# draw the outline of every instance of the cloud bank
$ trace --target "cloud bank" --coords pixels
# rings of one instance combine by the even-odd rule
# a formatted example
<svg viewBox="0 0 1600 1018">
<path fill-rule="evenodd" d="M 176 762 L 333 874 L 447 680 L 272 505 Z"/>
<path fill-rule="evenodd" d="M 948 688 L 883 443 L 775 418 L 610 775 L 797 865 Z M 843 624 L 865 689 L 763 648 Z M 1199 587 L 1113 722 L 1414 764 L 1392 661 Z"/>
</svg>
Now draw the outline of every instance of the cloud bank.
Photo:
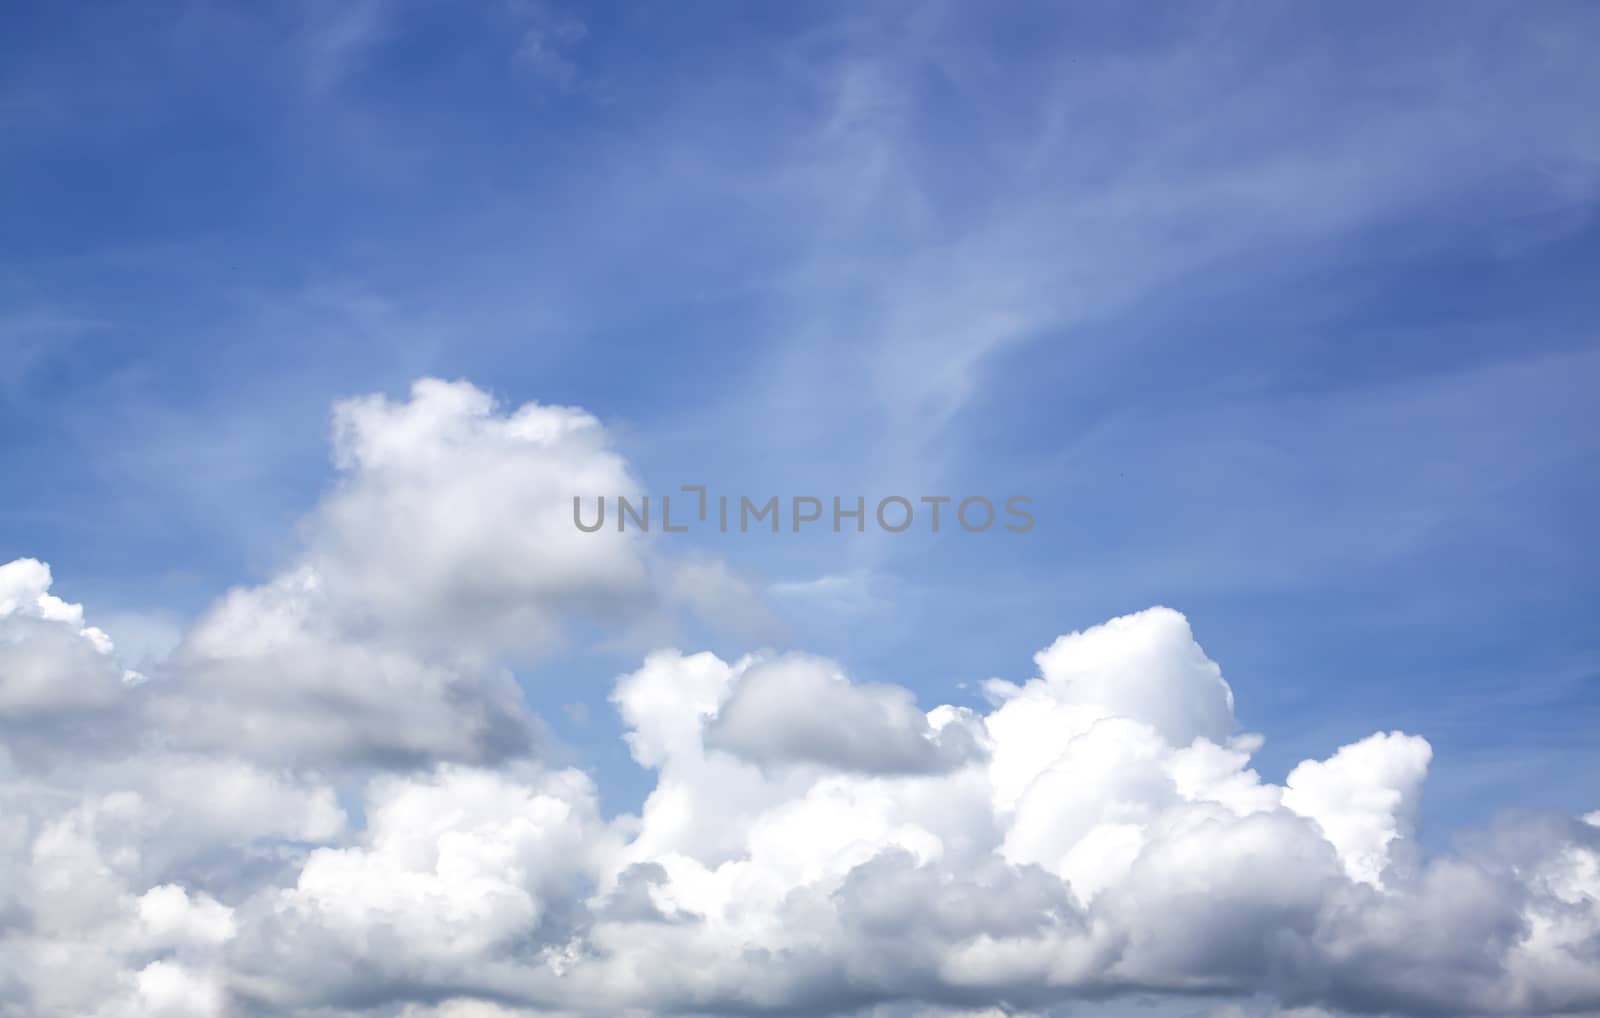
<svg viewBox="0 0 1600 1018">
<path fill-rule="evenodd" d="M 507 410 L 467 383 L 420 382 L 404 402 L 375 397 L 341 403 L 335 412 L 336 485 L 306 521 L 300 551 L 262 584 L 227 591 L 148 677 L 130 674 L 82 609 L 53 595 L 49 567 L 24 558 L 0 570 L 0 1016 L 505 1018 L 538 1015 L 1000 1015 L 1104 1008 L 1113 998 L 1169 998 L 1215 1014 L 1324 1013 L 1535 1015 L 1600 1011 L 1600 813 L 1586 819 L 1515 812 L 1433 856 L 1421 851 L 1414 825 L 1433 751 L 1419 735 L 1382 731 L 1268 782 L 1250 766 L 1263 737 L 1238 729 L 1232 691 L 1180 613 L 1160 606 L 1064 636 L 1037 654 L 1032 678 L 986 683 L 983 707 L 919 706 L 909 689 L 853 681 L 842 664 L 799 652 L 765 652 L 734 660 L 664 648 L 650 653 L 611 690 L 630 754 L 654 781 L 638 814 L 607 815 L 594 775 L 550 761 L 511 669 L 558 646 L 572 625 L 632 626 L 679 607 L 714 613 L 704 597 L 682 606 L 680 568 L 638 535 L 576 533 L 567 515 L 572 487 L 628 493 L 640 487 L 597 419 L 579 410 L 535 405 Z"/>
</svg>

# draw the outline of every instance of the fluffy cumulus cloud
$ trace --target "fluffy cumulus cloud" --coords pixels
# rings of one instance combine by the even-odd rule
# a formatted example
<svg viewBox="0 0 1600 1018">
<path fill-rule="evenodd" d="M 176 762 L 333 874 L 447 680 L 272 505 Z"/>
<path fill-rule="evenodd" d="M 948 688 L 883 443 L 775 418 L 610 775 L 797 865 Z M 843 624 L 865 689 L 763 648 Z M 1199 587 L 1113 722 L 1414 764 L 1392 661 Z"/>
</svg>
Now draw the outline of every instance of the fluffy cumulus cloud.
<svg viewBox="0 0 1600 1018">
<path fill-rule="evenodd" d="M 900 687 L 852 685 L 841 670 L 824 661 L 797 656 L 770 661 L 741 663 L 739 679 L 707 728 L 707 743 L 750 761 L 773 766 L 810 763 L 872 773 L 910 773 L 954 769 L 980 752 L 981 728 L 969 713 L 946 709 L 930 718 L 917 709 L 912 693 Z"/>
<path fill-rule="evenodd" d="M 52 595 L 49 569 L 27 559 L 0 568 L 0 1017 L 523 1018 L 536 1015 L 857 1014 L 874 1018 L 1046 1015 L 1116 1007 L 1123 997 L 1219 1018 L 1369 1014 L 1546 1014 L 1600 1011 L 1600 819 L 1513 813 L 1441 854 L 1423 853 L 1414 832 L 1432 750 L 1419 735 L 1384 731 L 1293 768 L 1280 786 L 1251 769 L 1262 737 L 1237 728 L 1232 691 L 1178 612 L 1158 607 L 1057 639 L 1024 682 L 989 681 L 982 708 L 919 704 L 906 688 L 854 682 L 842 664 L 802 653 L 648 653 L 611 691 L 630 755 L 652 783 L 637 813 L 608 813 L 594 774 L 549 758 L 510 669 L 551 647 L 573 621 L 630 625 L 671 601 L 680 569 L 636 535 L 581 534 L 570 525 L 570 492 L 639 490 L 597 421 L 578 410 L 533 405 L 506 411 L 473 386 L 425 381 L 404 401 L 356 399 L 336 411 L 337 485 L 309 518 L 301 551 L 266 583 L 225 593 L 147 677 L 128 672 L 81 608 Z"/>
<path fill-rule="evenodd" d="M 121 685 L 138 681 L 137 673 L 118 667 L 111 640 L 102 630 L 85 624 L 82 607 L 51 595 L 52 575 L 47 564 L 31 559 L 21 559 L 0 565 L 0 724 L 18 724 L 114 704 L 119 698 Z"/>
<path fill-rule="evenodd" d="M 495 759 L 527 753 L 536 742 L 536 725 L 526 715 L 505 663 L 536 654 L 559 642 L 565 624 L 584 619 L 625 620 L 654 608 L 648 552 L 638 533 L 581 533 L 571 522 L 571 497 L 594 492 L 632 494 L 639 487 L 597 420 L 580 410 L 530 404 L 505 413 L 488 394 L 468 384 L 424 379 L 399 403 L 380 396 L 345 401 L 334 408 L 334 450 L 340 480 L 307 521 L 305 551 L 266 584 L 229 591 L 194 627 L 173 656 L 173 683 L 155 689 L 149 707 L 162 727 L 206 748 L 246 745 L 255 753 L 295 759 L 430 758 Z"/>
<path fill-rule="evenodd" d="M 746 583 L 717 559 L 666 557 L 639 530 L 584 533 L 573 524 L 573 499 L 640 495 L 640 484 L 598 420 L 579 409 L 532 404 L 508 409 L 470 383 L 422 379 L 404 401 L 374 396 L 341 401 L 334 409 L 334 455 L 338 482 L 304 522 L 302 550 L 262 584 L 229 590 L 199 619 L 170 657 L 166 673 L 137 699 L 145 734 L 180 748 L 207 752 L 230 750 L 283 764 L 416 763 L 442 758 L 485 763 L 528 755 L 537 748 L 541 726 L 524 709 L 510 668 L 550 653 L 573 625 L 601 626 L 628 633 L 664 632 L 682 613 L 716 621 L 719 604 L 737 604 L 741 629 L 762 610 Z M 21 669 L 14 685 L 43 684 Z"/>
</svg>

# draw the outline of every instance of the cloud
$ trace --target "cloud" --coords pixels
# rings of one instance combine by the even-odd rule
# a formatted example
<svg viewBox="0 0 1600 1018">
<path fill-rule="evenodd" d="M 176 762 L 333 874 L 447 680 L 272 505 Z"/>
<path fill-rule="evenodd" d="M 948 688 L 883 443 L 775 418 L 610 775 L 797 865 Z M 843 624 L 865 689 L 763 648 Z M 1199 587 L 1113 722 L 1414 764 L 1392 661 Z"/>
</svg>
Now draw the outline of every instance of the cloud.
<svg viewBox="0 0 1600 1018">
<path fill-rule="evenodd" d="M 663 582 L 671 598 L 687 607 L 702 619 L 715 620 L 720 628 L 753 641 L 772 640 L 781 633 L 781 628 L 774 618 L 765 600 L 749 581 L 732 570 L 723 560 L 704 555 L 690 555 L 677 560 L 664 575 Z"/>
<path fill-rule="evenodd" d="M 49 594 L 53 576 L 47 564 L 31 559 L 21 559 L 0 565 L 0 723 L 105 705 L 118 699 L 124 686 L 140 677 L 118 666 L 111 640 L 102 630 L 85 624 L 82 607 Z"/>
<path fill-rule="evenodd" d="M 599 425 L 582 411 L 533 404 L 505 412 L 471 385 L 424 381 L 405 402 L 371 398 L 341 404 L 335 419 L 340 480 L 305 523 L 303 547 L 275 577 L 221 597 L 146 682 L 125 682 L 110 638 L 50 591 L 49 568 L 30 559 L 0 567 L 0 675 L 9 758 L 0 778 L 0 1015 L 367 1016 L 1053 1013 L 1091 999 L 1235 1000 L 1270 1013 L 1541 1014 L 1600 1010 L 1600 827 L 1588 819 L 1513 812 L 1430 857 L 1415 840 L 1416 814 L 1433 751 L 1420 735 L 1380 731 L 1268 782 L 1250 766 L 1263 737 L 1237 728 L 1233 691 L 1180 612 L 1159 606 L 1061 637 L 1035 655 L 1033 677 L 985 683 L 986 707 L 925 706 L 901 686 L 854 681 L 840 663 L 794 651 L 740 658 L 658 649 L 614 683 L 627 748 L 654 783 L 637 814 L 606 815 L 595 777 L 539 758 L 538 731 L 506 664 L 550 652 L 573 621 L 648 612 L 671 597 L 659 553 L 637 536 L 579 534 L 564 517 L 566 484 L 632 484 Z M 94 718 L 116 736 L 91 746 L 75 741 Z"/>
<path fill-rule="evenodd" d="M 492 968 L 540 941 L 568 935 L 586 875 L 604 870 L 617 840 L 600 821 L 592 783 L 579 771 L 506 773 L 446 765 L 428 774 L 376 779 L 367 792 L 367 826 L 359 845 L 311 851 L 292 886 L 261 896 L 242 912 L 250 926 L 233 949 L 248 997 L 271 1009 L 287 1009 L 310 994 L 346 1001 L 364 996 L 376 1004 L 385 994 L 402 999 L 405 987 L 445 986 L 482 966 Z"/>
<path fill-rule="evenodd" d="M 1107 382 L 1129 369 L 1193 354 L 1194 330 L 1168 325 L 1150 335 L 1148 308 L 1238 292 L 1239 280 L 1279 277 L 1355 249 L 1369 260 L 1444 248 L 1484 252 L 1510 233 L 1547 243 L 1582 228 L 1600 189 L 1593 135 L 1582 126 L 1598 80 L 1584 53 L 1568 41 L 1583 32 L 1534 18 L 1507 24 L 1486 10 L 1453 9 L 1447 25 L 1425 15 L 1394 20 L 1380 41 L 1356 18 L 1305 19 L 1293 12 L 1241 21 L 1224 10 L 1169 12 L 1130 36 L 1089 4 L 1000 18 L 945 3 L 865 10 L 793 39 L 782 49 L 780 89 L 764 77 L 745 81 L 781 109 L 799 93 L 806 114 L 790 117 L 763 186 L 792 258 L 783 276 L 795 322 L 748 406 L 827 406 L 836 430 L 805 419 L 792 438 L 832 463 L 843 435 L 872 434 L 862 475 L 907 488 L 992 456 L 977 401 L 1008 358 L 1025 348 L 1055 384 L 1056 426 L 1066 435 L 1099 425 Z M 687 134 L 725 114 L 726 88 L 704 95 L 673 128 Z M 1013 32 L 1046 36 L 1050 43 L 1026 56 L 1012 48 Z M 744 149 L 724 169 L 732 186 L 749 176 Z"/>
<path fill-rule="evenodd" d="M 30 558 L 0 564 L 0 778 L 14 767 L 36 768 L 53 759 L 69 758 L 81 748 L 90 753 L 125 750 L 129 733 L 122 723 L 130 689 L 144 680 L 140 674 L 123 666 L 107 633 L 85 623 L 82 607 L 51 595 L 52 575 L 48 565 Z"/>
<path fill-rule="evenodd" d="M 651 652 L 612 696 L 651 792 L 638 815 L 605 816 L 610 787 L 539 759 L 541 729 L 514 676 L 589 625 L 657 634 L 679 608 L 748 635 L 770 624 L 751 587 L 716 560 L 669 560 L 646 540 L 574 533 L 564 520 L 567 485 L 613 495 L 642 489 L 597 419 L 576 407 L 504 406 L 475 386 L 427 379 L 405 397 L 346 400 L 335 413 L 337 480 L 278 569 L 221 597 L 181 639 L 134 637 L 52 595 L 48 569 L 29 559 L 0 568 L 0 1016 L 177 1015 L 484 1018 L 539 1014 L 1017 1015 L 1168 996 L 1192 1014 L 1221 998 L 1252 998 L 1239 1015 L 1549 1013 L 1600 1009 L 1600 837 L 1594 820 L 1513 813 L 1430 858 L 1414 839 L 1433 749 L 1418 734 L 1382 731 L 1267 781 L 1252 768 L 1262 738 L 1237 729 L 1232 691 L 1178 612 L 1157 608 L 1062 637 L 1023 682 L 989 682 L 983 711 L 933 704 L 809 656 Z M 137 258 L 185 307 L 159 319 L 241 334 L 192 299 L 225 266 L 266 260 L 417 284 L 379 315 L 292 300 L 343 355 L 256 344 L 309 369 L 254 394 L 297 394 L 341 372 L 435 359 L 463 319 L 489 324 L 494 343 L 448 354 L 515 369 L 554 332 L 612 340 L 648 321 L 721 325 L 633 366 L 672 375 L 668 403 L 723 402 L 708 429 L 773 421 L 772 446 L 902 489 L 963 454 L 992 461 L 1001 444 L 975 412 L 984 374 L 1017 348 L 1049 336 L 1063 370 L 1034 372 L 1072 430 L 1091 427 L 1123 370 L 1126 309 L 1165 306 L 1174 284 L 1215 293 L 1313 251 L 1318 284 L 1340 280 L 1339 247 L 1356 239 L 1446 246 L 1467 261 L 1528 228 L 1558 236 L 1590 211 L 1596 192 L 1592 31 L 1487 6 L 1395 15 L 1378 34 L 1359 18 L 1177 13 L 1131 31 L 1079 9 L 1039 21 L 938 4 L 855 12 L 773 50 L 730 25 L 624 19 L 623 35 L 693 43 L 692 68 L 650 59 L 602 131 L 556 119 L 556 145 L 480 70 L 520 48 L 520 70 L 561 91 L 593 81 L 576 54 L 627 65 L 628 52 L 547 6 L 518 4 L 490 47 L 435 8 L 360 2 L 305 21 L 292 62 L 280 47 L 185 46 L 207 65 L 149 58 L 219 22 L 199 6 L 93 49 L 118 60 L 111 76 L 22 69 L 18 124 L 132 123 L 144 155 L 172 152 L 192 172 L 194 118 L 149 83 L 228 82 L 227 107 L 273 125 L 257 149 L 316 154 L 308 189 L 288 179 L 241 245 L 204 243 L 205 259 Z M 1224 503 L 1220 544 L 1131 520 L 1148 557 L 1208 588 L 1332 569 L 1410 545 L 1452 512 L 1378 512 L 1401 526 L 1370 527 L 1374 509 L 1500 508 L 1518 473 L 1567 467 L 1595 360 L 1568 355 L 1427 388 L 1289 406 L 1164 392 L 1082 444 L 1164 480 L 1113 508 L 1178 507 L 1190 519 Z M 906 609 L 885 570 L 808 561 L 824 579 L 769 589 L 832 624 Z M 207 446 L 212 470 L 169 471 L 164 443 L 136 442 L 126 474 L 197 498 L 271 443 L 216 442 L 216 415 L 166 437 Z M 135 344 L 153 403 L 193 400 L 181 345 Z M 61 322 L 3 332 L 26 379 L 54 361 Z M 1459 431 L 1507 467 L 1413 471 Z M 276 84 L 292 64 L 317 101 L 251 108 L 253 78 Z M 455 238 L 466 255 L 414 265 L 378 254 L 417 236 Z M 339 242 L 306 253 L 261 246 L 330 216 Z M 1323 436 L 1379 435 L 1389 456 L 1333 457 Z M 1147 339 L 1181 382 L 1210 356 Z M 1287 505 L 1318 551 L 1271 539 Z M 21 150 L 49 167 L 82 162 L 77 144 Z M 1124 577 L 1147 566 L 1115 541 L 1097 545 Z M 272 365 L 235 351 L 212 363 L 241 378 Z M 60 306 L 124 302 L 117 287 L 66 294 Z M 67 269 L 124 278 L 126 252 Z M 25 291 L 62 271 L 54 256 L 25 265 Z M 1230 461 L 1276 492 L 1253 505 Z M 239 501 L 228 527 L 271 514 Z M 1537 534 L 1520 512 L 1495 533 Z M 145 217 L 76 215 L 132 229 Z M 775 322 L 785 342 L 747 342 Z"/>
<path fill-rule="evenodd" d="M 16 830 L 21 807 L 26 849 L 6 860 L 6 867 L 26 876 L 0 911 L 5 963 L 0 964 L 0 985 L 15 984 L 16 992 L 0 1002 L 0 1014 L 199 1017 L 225 1014 L 229 994 L 221 950 L 239 931 L 233 908 L 193 885 L 206 881 L 205 849 L 225 847 L 236 866 L 245 861 L 256 838 L 323 839 L 336 836 L 341 815 L 300 822 L 291 800 L 249 794 L 263 789 L 261 785 L 187 781 L 197 776 L 193 768 L 169 767 L 162 761 L 128 760 L 115 780 L 123 788 L 105 793 L 82 790 L 83 799 L 58 811 L 27 803 L 15 785 L 3 788 L 6 824 Z M 182 884 L 166 879 L 168 867 L 183 870 Z"/>
<path fill-rule="evenodd" d="M 955 769 L 982 754 L 981 729 L 968 712 L 946 709 L 930 723 L 908 690 L 892 686 L 854 685 L 828 661 L 791 654 L 778 659 L 751 663 L 740 671 L 730 697 L 720 707 L 705 736 L 706 744 L 763 766 L 808 762 L 837 769 L 873 773 L 917 773 Z"/>
<path fill-rule="evenodd" d="M 442 661 L 344 630 L 328 612 L 320 574 L 308 567 L 259 587 L 232 591 L 200 621 L 174 655 L 169 679 L 154 684 L 140 704 L 151 723 L 181 746 L 210 750 L 227 749 L 259 759 L 294 761 L 505 757 L 528 753 L 539 738 L 538 724 L 527 713 L 511 675 L 500 667 Z"/>
<path fill-rule="evenodd" d="M 542 724 L 528 713 L 511 669 L 561 648 L 571 627 L 584 625 L 668 635 L 679 616 L 703 617 L 743 632 L 771 626 L 761 599 L 719 560 L 706 556 L 667 558 L 639 531 L 582 533 L 573 523 L 573 498 L 637 496 L 641 488 L 599 420 L 579 409 L 536 404 L 504 409 L 487 393 L 467 383 L 423 379 L 399 402 L 380 395 L 340 401 L 333 412 L 333 448 L 338 480 L 301 527 L 303 549 L 266 583 L 228 590 L 189 629 L 138 707 L 176 748 L 232 751 L 268 761 L 494 760 L 530 754 L 542 738 Z"/>
<path fill-rule="evenodd" d="M 516 64 L 563 93 L 571 89 L 580 72 L 573 53 L 588 34 L 585 24 L 573 15 L 548 4 L 518 0 L 509 7 L 521 25 L 521 38 L 515 54 Z"/>
<path fill-rule="evenodd" d="M 1350 879 L 1379 887 L 1390 861 L 1389 848 L 1412 834 L 1418 800 L 1432 752 L 1427 742 L 1419 737 L 1390 732 L 1344 747 L 1326 762 L 1304 761 L 1289 774 L 1282 801 L 1285 807 L 1315 822 L 1329 843 L 1334 846 Z"/>
<path fill-rule="evenodd" d="M 636 495 L 640 488 L 597 419 L 578 409 L 530 404 L 503 412 L 490 395 L 467 383 L 425 379 L 412 386 L 411 399 L 396 403 L 380 395 L 342 401 L 334 409 L 334 457 L 343 477 L 317 511 L 308 562 L 331 589 L 326 604 L 345 615 L 345 625 L 369 627 L 384 637 L 421 645 L 536 650 L 556 640 L 562 620 L 575 615 L 614 619 L 648 595 L 644 543 L 636 533 L 581 533 L 572 523 L 573 496 Z"/>
</svg>

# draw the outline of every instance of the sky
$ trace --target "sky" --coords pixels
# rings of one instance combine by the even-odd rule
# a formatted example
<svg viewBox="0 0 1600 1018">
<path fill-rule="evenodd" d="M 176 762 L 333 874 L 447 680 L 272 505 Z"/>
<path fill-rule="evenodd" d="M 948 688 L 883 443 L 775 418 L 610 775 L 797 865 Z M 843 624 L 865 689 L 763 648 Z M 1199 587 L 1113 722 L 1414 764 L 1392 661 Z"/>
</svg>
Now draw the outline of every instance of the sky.
<svg viewBox="0 0 1600 1018">
<path fill-rule="evenodd" d="M 1600 506 L 1600 75 L 1591 53 L 1600 11 L 1585 3 L 1249 4 L 554 4 L 528 0 L 227 3 L 0 5 L 0 871 L 0 1015 L 495 1018 L 541 1014 L 1278 1014 L 1600 1013 L 1600 630 L 1593 624 Z M 717 533 L 578 532 L 570 499 L 686 496 L 684 484 L 737 498 L 867 501 L 866 532 Z M 885 532 L 869 514 L 883 497 L 1027 498 L 1032 528 Z"/>
</svg>

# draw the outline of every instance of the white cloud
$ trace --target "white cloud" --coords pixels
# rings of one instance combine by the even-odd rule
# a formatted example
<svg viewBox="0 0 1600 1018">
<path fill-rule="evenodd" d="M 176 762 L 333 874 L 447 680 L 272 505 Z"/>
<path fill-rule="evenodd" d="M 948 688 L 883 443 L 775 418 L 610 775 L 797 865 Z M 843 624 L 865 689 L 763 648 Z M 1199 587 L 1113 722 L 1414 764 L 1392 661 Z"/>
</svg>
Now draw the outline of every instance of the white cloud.
<svg viewBox="0 0 1600 1018">
<path fill-rule="evenodd" d="M 139 678 L 117 664 L 111 639 L 100 629 L 85 624 L 82 606 L 64 601 L 48 592 L 53 580 L 48 565 L 33 559 L 21 559 L 0 565 L 0 723 L 112 703 L 122 694 L 122 686 Z"/>
<path fill-rule="evenodd" d="M 1390 864 L 1390 846 L 1412 835 L 1417 804 L 1432 748 L 1420 737 L 1394 733 L 1376 735 L 1342 748 L 1328 761 L 1305 761 L 1288 775 L 1283 806 L 1314 821 L 1338 853 L 1349 878 L 1379 887 Z"/>
<path fill-rule="evenodd" d="M 170 656 L 162 678 L 135 704 L 174 746 L 208 750 L 226 749 L 267 761 L 491 760 L 529 754 L 540 741 L 541 725 L 527 711 L 509 668 L 557 650 L 574 624 L 669 637 L 679 616 L 694 615 L 742 632 L 770 631 L 771 621 L 759 596 L 719 560 L 708 556 L 666 557 L 640 531 L 581 532 L 573 523 L 573 498 L 639 496 L 641 488 L 599 421 L 582 410 L 531 403 L 507 409 L 470 383 L 422 379 L 401 402 L 376 395 L 339 402 L 334 409 L 334 456 L 340 478 L 302 526 L 304 549 L 264 584 L 230 590 L 199 618 Z"/>
<path fill-rule="evenodd" d="M 385 636 L 432 647 L 537 650 L 558 638 L 561 619 L 579 613 L 611 619 L 648 595 L 644 543 L 637 533 L 581 533 L 572 523 L 572 498 L 638 494 L 639 487 L 599 421 L 581 410 L 532 404 L 501 412 L 491 396 L 469 384 L 426 379 L 415 383 L 409 400 L 397 403 L 380 396 L 343 401 L 334 408 L 334 450 L 344 478 L 318 509 L 308 561 L 329 589 L 328 603 L 349 626 L 369 625 Z"/>
<path fill-rule="evenodd" d="M 864 686 L 851 683 L 836 666 L 824 660 L 795 654 L 771 660 L 746 662 L 739 670 L 732 692 L 706 733 L 706 744 L 763 766 L 809 763 L 842 770 L 885 773 L 951 770 L 982 756 L 982 729 L 969 712 L 948 708 L 931 717 L 916 708 L 911 692 L 896 686 Z"/>
<path fill-rule="evenodd" d="M 1060 638 L 1035 656 L 1036 676 L 987 682 L 987 708 L 922 707 L 906 688 L 854 682 L 839 663 L 798 653 L 721 657 L 657 650 L 612 690 L 630 751 L 655 782 L 638 815 L 604 816 L 593 777 L 536 760 L 537 725 L 503 663 L 547 650 L 566 624 L 607 602 L 662 599 L 653 549 L 634 539 L 587 544 L 547 501 L 572 476 L 602 485 L 630 483 L 598 426 L 582 412 L 531 406 L 504 414 L 471 386 L 422 383 L 405 404 L 370 398 L 341 406 L 337 446 L 343 479 L 308 522 L 305 551 L 264 585 L 232 591 L 210 609 L 148 683 L 124 683 L 109 638 L 49 591 L 49 569 L 28 559 L 0 568 L 9 763 L 0 773 L 0 1014 L 470 1018 L 541 1014 L 922 1014 L 1049 1013 L 1081 999 L 1136 994 L 1258 1000 L 1279 1011 L 1537 1014 L 1600 1009 L 1600 825 L 1575 818 L 1515 814 L 1429 858 L 1413 836 L 1432 748 L 1420 736 L 1381 732 L 1294 768 L 1279 786 L 1250 768 L 1262 737 L 1237 730 L 1232 690 L 1178 611 L 1158 607 Z M 113 737 L 86 746 L 79 726 L 96 718 Z"/>
<path fill-rule="evenodd" d="M 11 1014 L 15 1004 L 34 1014 L 79 1014 L 107 1018 L 158 1016 L 174 1018 L 222 1018 L 227 1009 L 220 950 L 237 932 L 232 910 L 207 894 L 172 884 L 155 884 L 139 893 L 142 847 L 152 832 L 140 826 L 149 819 L 148 804 L 135 793 L 121 793 L 90 799 L 39 827 L 25 868 L 30 886 L 24 903 L 26 919 L 5 934 L 6 953 L 16 958 L 18 980 L 26 989 L 23 999 L 0 1004 L 0 1013 Z"/>
<path fill-rule="evenodd" d="M 582 892 L 584 876 L 603 870 L 617 842 L 599 818 L 592 784 L 579 771 L 511 773 L 445 766 L 427 774 L 376 779 L 368 792 L 366 829 L 359 845 L 311 851 L 292 886 L 263 895 L 245 914 L 253 921 L 236 950 L 252 993 L 278 1008 L 309 994 L 348 994 L 373 981 L 441 985 L 509 956 L 550 924 L 561 930 Z"/>
<path fill-rule="evenodd" d="M 144 704 L 151 721 L 181 745 L 206 749 L 227 749 L 261 759 L 304 760 L 505 756 L 528 752 L 539 734 L 509 673 L 497 666 L 447 663 L 388 643 L 351 635 L 326 611 L 327 595 L 320 576 L 308 567 L 261 587 L 232 591 L 199 622 L 175 656 L 171 681 L 154 686 Z"/>
<path fill-rule="evenodd" d="M 221 1014 L 226 1006 L 282 1014 L 380 1014 L 409 1002 L 412 1014 L 844 1012 L 868 1005 L 906 1013 L 957 1013 L 986 1001 L 1044 1010 L 1079 996 L 1119 992 L 1257 994 L 1321 1006 L 1432 1014 L 1487 1002 L 1507 1014 L 1595 1005 L 1600 996 L 1585 954 L 1600 928 L 1600 833 L 1584 821 L 1525 823 L 1494 831 L 1456 855 L 1423 860 L 1410 835 L 1429 747 L 1417 737 L 1382 733 L 1295 768 L 1284 787 L 1265 783 L 1247 766 L 1261 739 L 1235 731 L 1231 692 L 1178 613 L 1156 608 L 1065 637 L 1035 657 L 1040 674 L 1023 684 L 991 683 L 989 713 L 917 709 L 904 689 L 854 684 L 837 664 L 801 655 L 724 660 L 662 651 L 618 682 L 614 696 L 636 759 L 657 774 L 641 815 L 603 819 L 590 777 L 533 763 L 439 764 L 372 777 L 352 841 L 331 790 L 310 776 L 274 775 L 215 748 L 205 756 L 137 753 L 54 785 L 56 799 L 15 785 L 5 801 L 26 820 L 9 847 L 12 964 L 0 985 L 25 986 L 36 1014 Z M 283 617 L 268 613 L 240 634 L 272 646 Z"/>
</svg>

